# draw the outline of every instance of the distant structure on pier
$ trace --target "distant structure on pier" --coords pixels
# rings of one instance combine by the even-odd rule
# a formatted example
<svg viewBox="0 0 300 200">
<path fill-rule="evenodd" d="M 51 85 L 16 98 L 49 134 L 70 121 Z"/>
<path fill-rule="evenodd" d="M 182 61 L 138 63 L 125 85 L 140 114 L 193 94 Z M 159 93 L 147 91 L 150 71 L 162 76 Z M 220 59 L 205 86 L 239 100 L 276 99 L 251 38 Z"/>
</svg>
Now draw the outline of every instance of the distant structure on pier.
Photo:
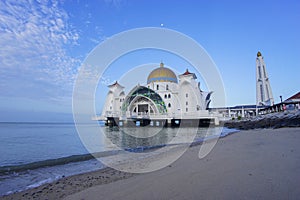
<svg viewBox="0 0 300 200">
<path fill-rule="evenodd" d="M 270 106 L 274 105 L 274 100 L 271 87 L 270 84 L 270 82 L 267 74 L 266 67 L 263 56 L 262 56 L 261 52 L 259 52 L 257 53 L 256 64 L 256 105 L 259 106 Z"/>
</svg>

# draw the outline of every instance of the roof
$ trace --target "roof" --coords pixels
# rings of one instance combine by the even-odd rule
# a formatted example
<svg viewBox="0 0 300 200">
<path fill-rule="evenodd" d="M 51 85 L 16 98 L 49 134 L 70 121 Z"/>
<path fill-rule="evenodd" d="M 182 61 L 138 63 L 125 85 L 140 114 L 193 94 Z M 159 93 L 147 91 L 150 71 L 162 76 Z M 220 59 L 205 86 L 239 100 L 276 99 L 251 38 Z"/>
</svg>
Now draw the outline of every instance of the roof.
<svg viewBox="0 0 300 200">
<path fill-rule="evenodd" d="M 221 107 L 212 108 L 215 109 L 243 109 L 241 108 L 248 109 L 252 109 L 261 108 L 265 108 L 266 106 L 249 105 L 239 105 L 235 106 Z"/>
<path fill-rule="evenodd" d="M 186 71 L 182 74 L 180 75 L 183 76 L 192 75 L 194 79 L 195 78 L 196 79 L 197 78 L 195 74 L 196 73 L 192 73 L 188 71 L 188 69 L 186 69 Z"/>
<path fill-rule="evenodd" d="M 263 56 L 262 55 L 260 51 L 259 52 L 258 50 L 257 57 Z"/>
<path fill-rule="evenodd" d="M 300 92 L 298 92 L 298 93 L 292 96 L 285 100 L 286 101 L 296 99 L 300 99 Z"/>
<path fill-rule="evenodd" d="M 283 102 L 285 103 L 299 103 L 300 101 L 300 92 L 298 92 L 298 93 L 290 97 Z"/>
<path fill-rule="evenodd" d="M 108 87 L 118 86 L 124 88 L 122 85 L 120 85 L 116 80 L 115 83 L 111 84 L 112 85 L 108 85 Z"/>
<path fill-rule="evenodd" d="M 147 79 L 147 84 L 151 83 L 152 82 L 171 82 L 178 83 L 176 75 L 171 69 L 164 67 L 164 65 L 162 62 L 159 67 L 153 70 L 149 75 Z"/>
</svg>

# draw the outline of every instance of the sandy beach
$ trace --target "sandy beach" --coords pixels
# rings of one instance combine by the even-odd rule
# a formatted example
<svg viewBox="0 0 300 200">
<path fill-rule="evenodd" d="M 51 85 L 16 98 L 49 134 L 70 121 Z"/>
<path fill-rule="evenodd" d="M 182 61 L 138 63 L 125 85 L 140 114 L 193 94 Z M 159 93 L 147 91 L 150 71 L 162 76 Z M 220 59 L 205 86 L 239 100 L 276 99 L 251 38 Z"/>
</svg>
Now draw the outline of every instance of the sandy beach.
<svg viewBox="0 0 300 200">
<path fill-rule="evenodd" d="M 282 128 L 280 129 L 267 129 L 245 130 L 220 139 L 212 151 L 203 159 L 198 159 L 198 154 L 200 146 L 193 146 L 179 159 L 175 162 L 167 167 L 154 172 L 143 174 L 131 174 L 118 171 L 109 168 L 94 172 L 64 178 L 54 183 L 43 185 L 37 188 L 3 197 L 1 199 L 98 199 L 299 199 L 300 193 L 300 128 Z"/>
</svg>

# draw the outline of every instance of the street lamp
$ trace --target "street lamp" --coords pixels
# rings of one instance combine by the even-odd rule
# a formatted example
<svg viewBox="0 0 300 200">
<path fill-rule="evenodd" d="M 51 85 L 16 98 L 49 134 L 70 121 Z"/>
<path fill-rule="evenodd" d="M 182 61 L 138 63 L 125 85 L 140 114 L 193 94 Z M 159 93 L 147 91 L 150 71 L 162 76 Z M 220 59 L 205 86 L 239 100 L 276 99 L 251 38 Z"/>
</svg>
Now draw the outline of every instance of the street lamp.
<svg viewBox="0 0 300 200">
<path fill-rule="evenodd" d="M 282 102 L 282 96 L 280 94 L 281 104 Z"/>
</svg>

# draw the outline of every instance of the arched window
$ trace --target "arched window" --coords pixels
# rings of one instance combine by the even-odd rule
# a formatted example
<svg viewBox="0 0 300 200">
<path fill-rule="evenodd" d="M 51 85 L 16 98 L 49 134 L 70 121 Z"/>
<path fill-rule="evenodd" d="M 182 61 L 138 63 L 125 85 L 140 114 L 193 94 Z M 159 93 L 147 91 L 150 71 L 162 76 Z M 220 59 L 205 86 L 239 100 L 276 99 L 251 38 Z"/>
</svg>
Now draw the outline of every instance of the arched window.
<svg viewBox="0 0 300 200">
<path fill-rule="evenodd" d="M 167 94 L 165 94 L 165 98 L 167 98 Z"/>
<path fill-rule="evenodd" d="M 171 106 L 170 102 L 168 105 L 169 109 Z"/>
<path fill-rule="evenodd" d="M 159 85 L 157 85 L 157 90 L 159 90 Z"/>
<path fill-rule="evenodd" d="M 172 95 L 168 94 L 168 98 L 171 98 L 171 96 Z"/>
<path fill-rule="evenodd" d="M 169 86 L 167 84 L 166 86 L 166 90 L 169 90 Z"/>
<path fill-rule="evenodd" d="M 186 97 L 188 97 L 188 93 L 186 93 Z"/>
</svg>

